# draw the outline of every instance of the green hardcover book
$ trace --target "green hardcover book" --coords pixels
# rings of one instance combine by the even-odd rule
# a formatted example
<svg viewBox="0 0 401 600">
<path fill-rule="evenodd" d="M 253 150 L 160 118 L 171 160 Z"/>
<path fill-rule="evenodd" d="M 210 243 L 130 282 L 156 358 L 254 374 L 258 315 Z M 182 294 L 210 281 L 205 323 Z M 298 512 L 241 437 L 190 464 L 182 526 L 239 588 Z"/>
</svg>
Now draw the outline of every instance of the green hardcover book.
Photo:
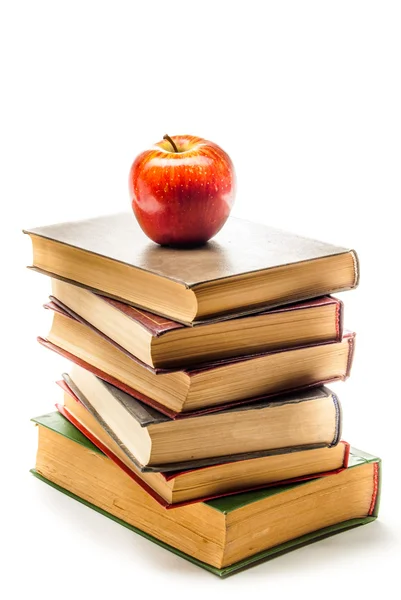
<svg viewBox="0 0 401 600">
<path fill-rule="evenodd" d="M 32 420 L 38 425 L 39 439 L 36 467 L 31 471 L 34 475 L 57 489 L 163 547 L 219 576 L 223 577 L 296 548 L 334 534 L 375 520 L 378 513 L 380 490 L 380 459 L 352 448 L 348 468 L 340 473 L 309 481 L 244 493 L 181 507 L 167 511 L 99 450 L 59 413 L 51 413 Z"/>
</svg>

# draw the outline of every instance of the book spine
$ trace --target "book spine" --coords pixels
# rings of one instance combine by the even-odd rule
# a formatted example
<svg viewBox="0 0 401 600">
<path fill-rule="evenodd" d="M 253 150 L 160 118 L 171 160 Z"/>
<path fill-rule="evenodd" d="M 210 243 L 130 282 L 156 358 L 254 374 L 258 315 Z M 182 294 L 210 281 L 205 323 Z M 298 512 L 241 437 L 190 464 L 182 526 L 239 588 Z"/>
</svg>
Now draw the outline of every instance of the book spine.
<svg viewBox="0 0 401 600">
<path fill-rule="evenodd" d="M 350 250 L 353 259 L 354 265 L 354 281 L 353 285 L 351 289 L 355 288 L 359 285 L 360 273 L 360 265 L 358 256 L 355 250 Z"/>
<path fill-rule="evenodd" d="M 332 447 L 337 445 L 340 440 L 342 428 L 342 412 L 340 403 L 337 396 L 333 392 L 331 395 L 335 409 L 335 432 L 333 440 L 328 447 Z"/>
<path fill-rule="evenodd" d="M 379 461 L 372 464 L 374 468 L 373 475 L 373 489 L 372 498 L 368 515 L 370 516 L 378 517 L 380 495 L 381 487 L 381 462 Z"/>
<path fill-rule="evenodd" d="M 336 312 L 335 317 L 336 337 L 336 341 L 339 342 L 342 340 L 343 334 L 343 316 L 344 312 L 343 307 L 343 302 L 340 300 L 336 298 Z"/>
<path fill-rule="evenodd" d="M 351 448 L 349 443 L 344 441 L 343 442 L 345 445 L 344 459 L 343 466 L 345 468 L 347 468 L 349 463 L 350 451 Z"/>
<path fill-rule="evenodd" d="M 353 361 L 354 354 L 355 340 L 355 334 L 354 334 L 348 337 L 348 345 L 349 349 L 347 362 L 346 371 L 344 379 L 347 379 L 350 375 L 351 370 Z"/>
</svg>

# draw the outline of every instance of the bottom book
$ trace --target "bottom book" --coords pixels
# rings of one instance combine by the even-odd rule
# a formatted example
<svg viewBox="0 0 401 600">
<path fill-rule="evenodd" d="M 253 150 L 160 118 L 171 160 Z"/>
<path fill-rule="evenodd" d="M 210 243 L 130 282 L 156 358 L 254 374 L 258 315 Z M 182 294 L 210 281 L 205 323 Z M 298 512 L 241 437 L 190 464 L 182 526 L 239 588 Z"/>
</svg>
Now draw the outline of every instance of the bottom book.
<svg viewBox="0 0 401 600">
<path fill-rule="evenodd" d="M 340 473 L 313 480 L 254 491 L 194 504 L 167 511 L 111 460 L 103 454 L 62 416 L 58 414 L 56 426 L 53 418 L 51 429 L 38 423 L 39 439 L 36 466 L 31 473 L 45 482 L 145 537 L 219 576 L 223 577 L 288 551 L 347 529 L 373 521 L 377 517 L 380 491 L 380 459 L 358 450 L 351 449 L 349 467 Z"/>
</svg>

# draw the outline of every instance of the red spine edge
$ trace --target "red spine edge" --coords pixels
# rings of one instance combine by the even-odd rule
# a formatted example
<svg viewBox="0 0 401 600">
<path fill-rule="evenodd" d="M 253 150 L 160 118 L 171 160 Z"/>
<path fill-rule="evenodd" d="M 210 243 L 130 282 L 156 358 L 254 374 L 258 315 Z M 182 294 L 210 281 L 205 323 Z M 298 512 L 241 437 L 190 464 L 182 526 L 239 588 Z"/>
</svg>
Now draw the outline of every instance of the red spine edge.
<svg viewBox="0 0 401 600">
<path fill-rule="evenodd" d="M 350 444 L 347 442 L 343 441 L 342 443 L 345 445 L 345 449 L 343 466 L 344 468 L 348 468 L 350 452 Z"/>
<path fill-rule="evenodd" d="M 336 341 L 339 342 L 342 340 L 343 334 L 343 302 L 340 300 L 336 298 L 336 313 L 335 317 L 336 321 Z"/>
<path fill-rule="evenodd" d="M 373 474 L 373 491 L 372 498 L 368 514 L 369 516 L 373 514 L 375 508 L 378 495 L 379 483 L 379 465 L 376 461 L 373 465 L 374 469 Z"/>
</svg>

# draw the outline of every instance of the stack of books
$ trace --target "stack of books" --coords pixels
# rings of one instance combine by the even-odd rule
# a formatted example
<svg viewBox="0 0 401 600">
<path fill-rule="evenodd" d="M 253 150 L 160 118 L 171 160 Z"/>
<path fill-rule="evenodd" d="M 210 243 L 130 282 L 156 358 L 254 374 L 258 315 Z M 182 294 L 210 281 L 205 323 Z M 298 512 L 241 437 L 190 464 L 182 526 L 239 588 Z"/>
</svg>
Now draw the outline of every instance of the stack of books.
<svg viewBox="0 0 401 600">
<path fill-rule="evenodd" d="M 156 246 L 145 237 L 131 212 L 27 230 L 33 244 L 33 269 L 51 277 L 51 295 L 45 307 L 54 314 L 50 332 L 38 342 L 70 360 L 71 367 L 57 382 L 61 391 L 57 410 L 33 419 L 40 431 L 34 476 L 194 563 L 222 576 L 340 531 L 375 520 L 378 511 L 380 459 L 353 448 L 341 439 L 342 411 L 338 397 L 325 384 L 349 377 L 356 335 L 343 329 L 343 303 L 330 294 L 354 288 L 358 282 L 358 260 L 354 251 L 231 217 L 218 235 L 205 247 L 183 250 Z"/>
</svg>

